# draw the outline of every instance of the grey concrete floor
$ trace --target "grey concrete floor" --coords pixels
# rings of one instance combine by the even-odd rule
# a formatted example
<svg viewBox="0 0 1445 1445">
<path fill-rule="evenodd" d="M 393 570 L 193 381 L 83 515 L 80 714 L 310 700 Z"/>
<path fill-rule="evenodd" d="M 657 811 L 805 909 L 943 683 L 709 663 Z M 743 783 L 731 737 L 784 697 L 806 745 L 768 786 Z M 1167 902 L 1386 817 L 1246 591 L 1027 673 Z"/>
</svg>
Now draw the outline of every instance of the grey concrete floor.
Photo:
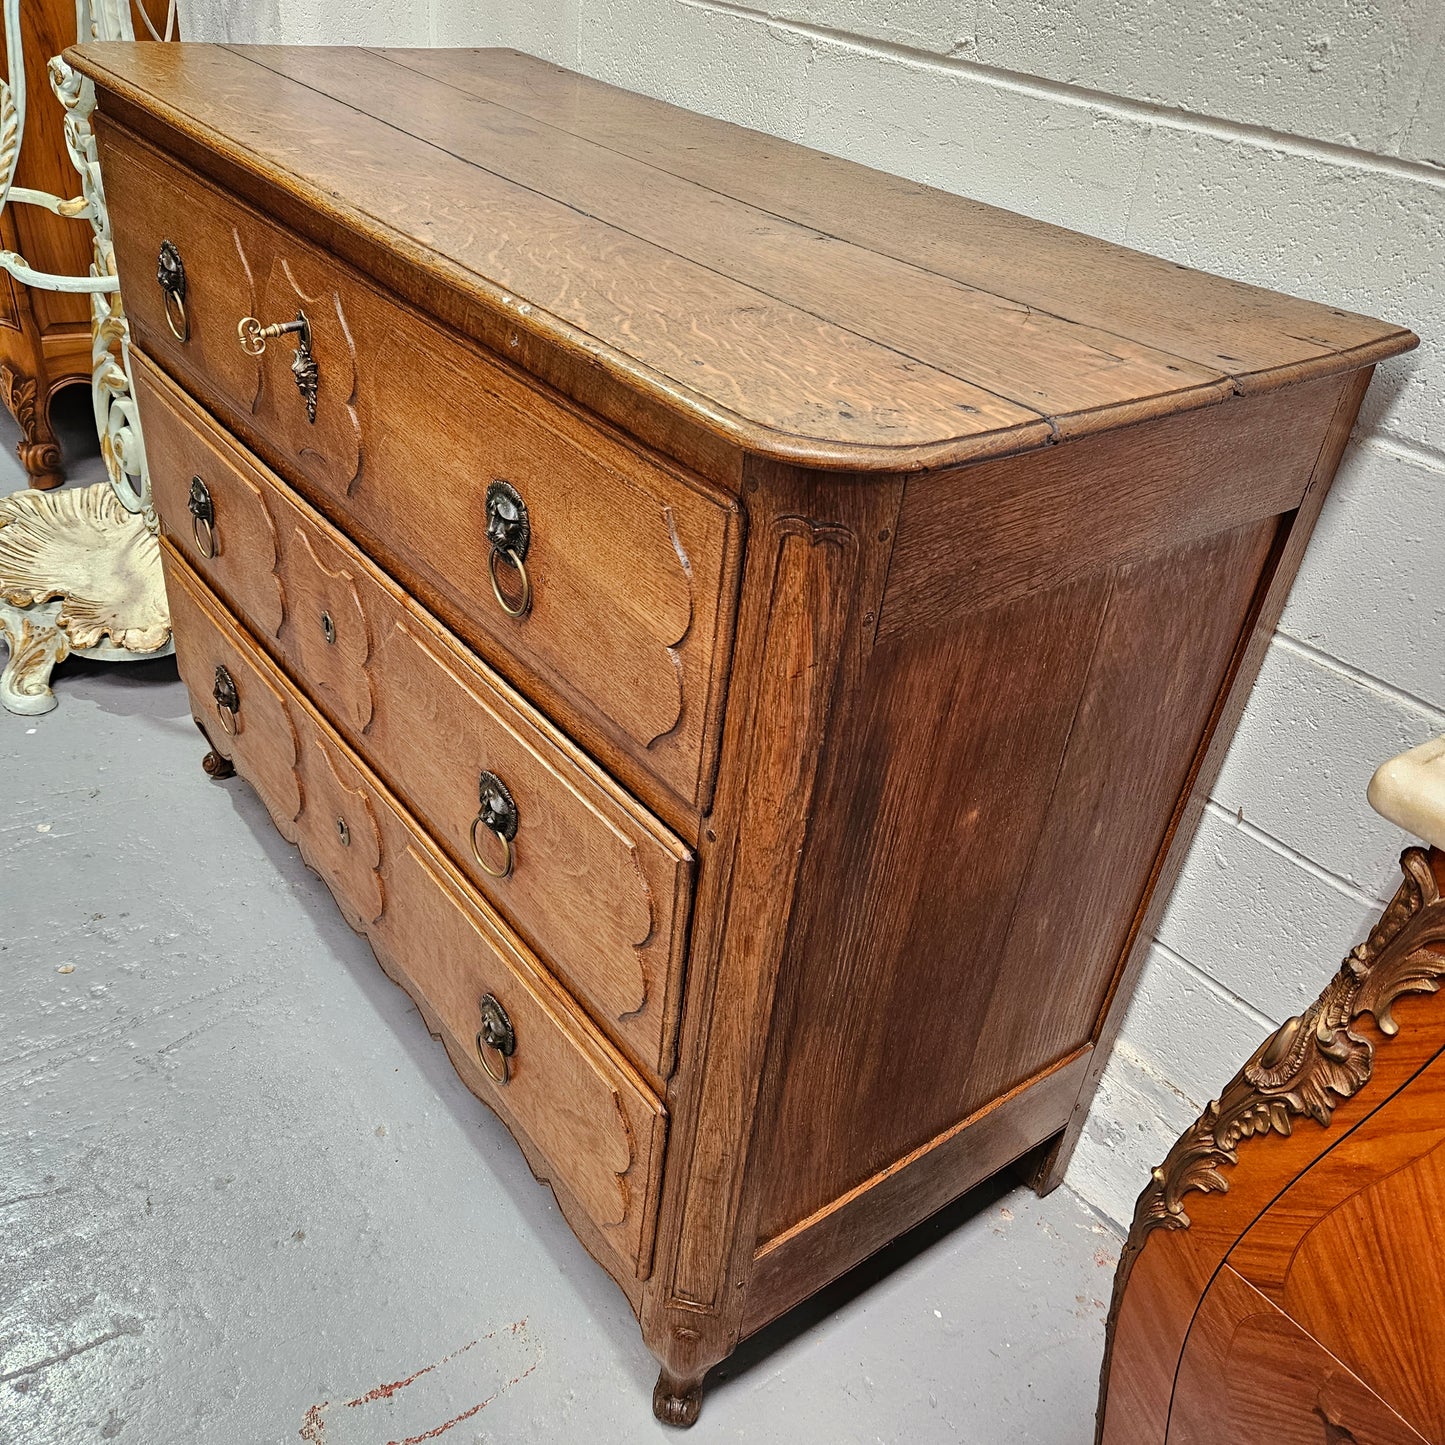
<svg viewBox="0 0 1445 1445">
<path fill-rule="evenodd" d="M 329 1445 L 678 1439 L 649 1416 L 654 1367 L 621 1293 L 577 1244 L 500 1124 L 460 1083 L 407 997 L 387 980 L 242 781 L 210 782 L 173 663 L 106 667 L 70 662 L 58 673 L 59 710 L 35 720 L 0 712 L 0 1443 L 52 1445 L 111 1439 L 143 1445 Z M 691 1441 L 1080 1444 L 1090 1440 L 1104 1308 L 1119 1244 L 1115 1234 L 1064 1188 L 1042 1202 L 1008 1178 L 976 1192 L 743 1348 L 707 1396 Z M 13 462 L 0 491 L 21 483 Z"/>
</svg>

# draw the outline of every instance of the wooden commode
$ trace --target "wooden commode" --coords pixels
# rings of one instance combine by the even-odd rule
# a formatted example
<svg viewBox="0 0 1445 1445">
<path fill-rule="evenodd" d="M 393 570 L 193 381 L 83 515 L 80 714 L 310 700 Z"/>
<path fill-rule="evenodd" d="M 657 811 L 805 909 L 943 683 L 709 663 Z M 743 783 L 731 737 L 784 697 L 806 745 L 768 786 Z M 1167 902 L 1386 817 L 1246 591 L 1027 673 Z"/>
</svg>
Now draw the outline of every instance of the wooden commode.
<svg viewBox="0 0 1445 1445">
<path fill-rule="evenodd" d="M 1408 330 L 1188 270 L 629 94 L 512 52 L 135 46 L 79 48 L 69 58 L 97 83 L 100 143 L 183 675 L 217 775 L 239 770 L 421 1011 L 468 1085 L 505 1120 L 583 1243 L 627 1294 L 662 1368 L 653 1408 L 673 1424 L 696 1418 L 704 1374 L 738 1342 L 988 1175 L 1042 1144 L 1038 1188 L 1059 1181 L 1136 972 L 1377 362 L 1415 344 Z"/>
</svg>

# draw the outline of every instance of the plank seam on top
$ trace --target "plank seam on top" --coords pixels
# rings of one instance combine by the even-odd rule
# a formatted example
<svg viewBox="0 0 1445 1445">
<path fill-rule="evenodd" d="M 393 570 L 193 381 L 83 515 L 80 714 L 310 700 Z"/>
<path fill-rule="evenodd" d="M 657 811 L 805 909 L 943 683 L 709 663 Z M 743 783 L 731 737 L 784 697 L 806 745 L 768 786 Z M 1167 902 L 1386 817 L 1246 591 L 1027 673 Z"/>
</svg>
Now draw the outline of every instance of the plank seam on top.
<svg viewBox="0 0 1445 1445">
<path fill-rule="evenodd" d="M 804 235 L 826 239 L 933 278 L 950 288 L 990 297 L 1032 316 L 1045 316 L 1060 323 L 1061 328 L 1112 336 L 1161 360 L 1153 363 L 1148 357 L 1120 358 L 1081 336 L 1068 338 L 1093 356 L 1134 366 L 1160 365 L 1172 360 L 1202 376 L 1149 392 L 1136 388 L 1129 395 L 1067 408 L 1042 410 L 1035 402 L 1006 393 L 978 378 L 962 374 L 949 365 L 920 356 L 878 336 L 867 333 L 837 317 L 826 315 L 802 302 L 683 252 L 588 210 L 559 195 L 501 171 L 395 123 L 308 80 L 228 45 L 226 50 L 328 100 L 509 185 L 563 207 L 584 218 L 730 282 L 746 286 L 755 293 L 891 353 L 1049 420 L 1055 439 L 1062 435 L 1054 420 L 1100 414 L 1114 407 L 1143 405 L 1168 397 L 1184 397 L 1196 391 L 1221 391 L 1221 384 L 1234 381 L 1231 374 L 1119 334 L 1066 318 L 1037 305 L 1014 301 L 997 293 L 862 246 L 701 185 L 685 177 L 672 177 L 680 182 L 776 220 Z M 494 104 L 409 67 L 397 66 L 422 80 L 466 96 L 478 105 L 490 106 Z M 595 143 L 501 105 L 496 107 L 591 147 Z M 668 176 L 672 173 L 602 145 L 596 148 Z M 387 56 L 366 49 L 364 53 L 389 64 Z M 1237 393 L 1238 388 L 1231 385 L 1228 392 Z"/>
<path fill-rule="evenodd" d="M 750 290 L 792 310 L 828 325 L 919 366 L 967 385 L 1007 403 L 1027 411 L 1047 422 L 1057 436 L 1057 429 L 1053 427 L 1054 414 L 1041 410 L 1031 403 L 1008 395 L 967 376 L 962 376 L 946 367 L 920 358 L 880 338 L 868 335 L 841 321 L 824 315 L 799 302 L 790 300 L 741 277 L 734 276 L 693 256 L 689 256 L 594 214 L 560 196 L 552 195 L 528 183 L 503 174 L 439 143 L 418 135 L 402 126 L 342 99 L 310 83 L 244 53 L 245 48 L 227 45 L 222 48 L 286 81 L 295 84 L 328 101 L 383 125 L 410 140 L 447 155 L 463 164 L 484 172 L 507 185 L 515 187 L 541 199 L 560 206 L 590 221 L 626 236 L 637 242 L 722 279 L 745 286 Z M 1178 389 L 1182 392 L 1215 385 L 1220 381 L 1229 379 L 1226 373 L 1219 372 L 1212 380 L 1196 382 L 1194 386 Z M 1137 396 L 1110 405 L 1124 405 L 1175 393 L 1159 392 L 1147 397 Z M 377 217 L 371 216 L 379 224 L 386 224 Z M 539 304 L 528 300 L 527 304 L 535 306 Z M 1071 412 L 1060 415 L 1076 415 Z"/>
<path fill-rule="evenodd" d="M 414 56 L 420 53 L 413 48 L 361 47 L 367 51 L 459 93 L 599 147 L 680 180 L 686 181 L 770 216 L 804 226 L 837 241 L 881 257 L 905 262 L 949 282 L 955 282 L 1014 304 L 1105 334 L 1114 334 L 1163 355 L 1172 355 L 1204 369 L 1214 369 L 1212 363 L 1168 351 L 1158 344 L 1116 332 L 1097 321 L 1076 320 L 1037 302 L 1023 301 L 952 271 L 936 270 L 872 244 L 830 231 L 823 227 L 771 209 L 763 200 L 753 200 L 710 186 L 693 176 L 669 168 L 654 158 L 604 142 L 580 130 L 561 125 L 519 105 L 513 105 L 485 91 L 456 83 L 419 65 L 397 58 L 401 55 Z M 682 109 L 682 113 L 725 130 L 739 130 L 772 146 L 785 147 L 889 181 L 907 183 L 918 190 L 1004 216 L 1148 263 L 1171 265 L 1163 258 L 1030 217 L 1017 216 L 989 203 L 962 196 L 874 168 L 698 112 L 687 111 L 666 102 L 630 92 L 603 81 L 516 51 L 495 48 L 465 52 L 478 54 L 505 53 L 602 92 L 610 92 L 628 102 L 638 102 L 667 109 Z M 1292 333 L 1274 325 L 1277 335 L 1319 348 L 1313 356 L 1273 362 L 1266 365 L 1235 370 L 1226 368 L 1220 373 L 1241 380 L 1350 355 L 1357 351 L 1372 352 L 1390 340 L 1411 338 L 1412 334 L 1405 328 L 1382 323 L 1374 318 L 1360 316 L 1354 319 L 1369 321 L 1381 330 L 1368 340 L 1341 344 Z M 1184 270 L 1215 283 L 1252 294 L 1275 297 L 1299 308 L 1321 308 L 1337 315 L 1351 315 L 1303 298 L 1295 297 L 1210 272 L 1180 266 Z M 455 53 L 448 48 L 426 53 L 433 55 Z"/>
<path fill-rule="evenodd" d="M 776 210 L 758 201 L 750 200 L 706 183 L 688 175 L 673 170 L 651 158 L 638 156 L 584 133 L 567 128 L 489 96 L 485 96 L 425 71 L 398 58 L 395 51 L 378 47 L 359 47 L 378 59 L 387 62 L 418 76 L 427 81 L 453 91 L 472 100 L 524 118 L 537 125 L 618 156 L 639 165 L 648 167 L 685 184 L 727 200 L 772 219 L 891 262 L 905 266 L 932 277 L 949 286 L 962 287 L 970 291 L 990 296 L 1033 314 L 1046 316 L 1065 325 L 1113 337 L 1156 354 L 1212 374 L 1219 379 L 1234 378 L 1236 374 L 1164 349 L 1117 331 L 1088 322 L 1082 322 L 1034 302 L 1025 301 L 998 290 L 931 267 L 919 261 L 895 255 L 869 244 L 858 241 Z M 1326 345 L 1320 355 L 1330 355 L 1339 354 L 1335 349 Z M 1315 338 L 1297 338 L 1307 340 L 1314 345 L 1324 345 Z M 483 169 L 491 170 L 475 161 L 470 161 Z M 1084 345 L 1100 350 L 1089 342 L 1083 342 Z M 1018 404 L 1028 406 L 1027 402 L 1018 401 Z M 658 101 L 659 106 L 671 103 Z M 1192 388 L 1185 387 L 1178 390 L 1185 391 Z M 729 122 L 717 122 L 721 124 L 733 124 Z M 1016 397 L 1006 399 L 1016 401 Z M 936 363 L 923 363 L 931 366 Z M 616 223 L 602 222 L 610 225 Z"/>
<path fill-rule="evenodd" d="M 1220 382 L 1237 392 L 1228 374 L 1185 388 L 1127 398 L 1056 415 L 1083 418 L 1095 424 L 1062 432 L 1047 413 L 896 349 L 744 283 L 510 179 L 396 127 L 228 47 L 214 47 L 231 61 L 253 65 L 284 85 L 292 85 L 448 157 L 459 166 L 477 170 L 510 189 L 539 198 L 592 224 L 731 286 L 749 291 L 864 346 L 864 356 L 853 361 L 866 367 L 867 349 L 915 364 L 928 374 L 969 387 L 979 396 L 1003 403 L 1005 414 L 993 418 L 985 410 L 981 429 L 961 434 L 953 432 L 900 442 L 848 439 L 799 431 L 790 416 L 779 425 L 748 416 L 713 396 L 696 391 L 674 375 L 544 308 L 531 307 L 525 317 L 510 306 L 511 296 L 492 279 L 374 215 L 336 191 L 327 191 L 170 101 L 91 54 L 71 54 L 82 70 L 94 72 L 117 98 L 193 145 L 208 146 L 223 161 L 314 211 L 325 233 L 363 217 L 372 228 L 357 235 L 357 267 L 377 284 L 372 268 L 379 250 L 388 246 L 443 283 L 445 292 L 465 307 L 469 294 L 483 304 L 489 331 L 497 321 L 525 330 L 550 345 L 561 343 L 592 357 L 612 383 L 643 387 L 670 409 L 680 410 L 694 423 L 721 436 L 730 445 L 794 465 L 869 472 L 942 468 L 1032 450 L 1068 435 L 1110 428 L 1109 413 L 1125 407 L 1131 423 L 1167 413 L 1157 402 L 1173 401 L 1170 411 L 1187 411 L 1227 398 L 1219 393 Z M 1275 373 L 1295 380 L 1347 370 L 1408 348 L 1417 341 L 1408 331 L 1397 330 L 1330 354 L 1274 368 Z M 930 399 L 920 430 L 946 431 L 948 408 L 946 389 Z M 485 334 L 470 333 L 485 346 L 493 346 Z M 872 255 L 867 246 L 834 238 Z M 432 77 L 423 77 L 447 89 L 457 89 Z M 425 301 L 413 301 L 424 312 L 432 309 Z M 1039 314 L 1054 316 L 1045 307 L 1032 307 Z M 466 332 L 469 327 L 453 319 L 450 324 Z M 1202 372 L 1210 371 L 1202 363 L 1190 362 Z M 975 286 L 979 294 L 997 295 Z M 496 104 L 475 96 L 480 104 Z"/>
</svg>

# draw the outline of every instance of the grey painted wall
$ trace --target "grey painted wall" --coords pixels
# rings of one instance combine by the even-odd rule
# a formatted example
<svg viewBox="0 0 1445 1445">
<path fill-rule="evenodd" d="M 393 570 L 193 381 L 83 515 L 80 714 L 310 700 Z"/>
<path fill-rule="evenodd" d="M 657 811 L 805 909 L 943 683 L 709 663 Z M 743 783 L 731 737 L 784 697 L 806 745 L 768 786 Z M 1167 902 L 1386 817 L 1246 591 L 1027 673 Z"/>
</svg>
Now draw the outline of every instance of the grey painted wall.
<svg viewBox="0 0 1445 1445">
<path fill-rule="evenodd" d="M 1411 324 L 1425 339 L 1421 351 L 1383 366 L 1175 895 L 1068 1181 L 1116 1220 L 1125 1220 L 1149 1167 L 1270 1027 L 1307 1003 L 1392 889 L 1403 836 L 1368 812 L 1363 788 L 1379 760 L 1445 729 L 1445 507 L 1445 268 L 1445 9 L 1434 0 L 1342 5 L 1336 0 L 1200 0 L 1165 8 L 1144 0 L 893 0 L 787 0 L 767 8 L 705 0 L 534 0 L 527 6 L 418 0 L 362 0 L 343 14 L 320 0 L 273 0 L 231 15 L 224 0 L 191 0 L 183 17 L 189 37 L 292 42 L 513 45 L 609 81 L 1199 267 Z"/>
</svg>

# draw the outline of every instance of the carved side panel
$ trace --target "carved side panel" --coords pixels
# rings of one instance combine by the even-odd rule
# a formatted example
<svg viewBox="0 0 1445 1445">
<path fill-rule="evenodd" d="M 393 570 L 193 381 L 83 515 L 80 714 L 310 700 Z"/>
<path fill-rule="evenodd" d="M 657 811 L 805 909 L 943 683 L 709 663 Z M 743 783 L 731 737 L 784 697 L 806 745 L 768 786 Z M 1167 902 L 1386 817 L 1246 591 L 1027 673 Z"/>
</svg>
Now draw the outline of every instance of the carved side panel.
<svg viewBox="0 0 1445 1445">
<path fill-rule="evenodd" d="M 754 1244 L 759 1182 L 747 1165 L 763 1081 L 778 979 L 784 960 L 813 795 L 841 676 L 852 678 L 871 634 L 899 492 L 889 487 L 853 488 L 767 467 L 758 471 L 721 772 L 695 920 L 680 1052 L 682 1071 L 671 1089 L 676 1113 L 659 1235 L 659 1266 L 644 1300 L 642 1318 L 648 1345 L 664 1364 L 653 1410 L 671 1423 L 688 1423 L 697 1414 L 701 1376 L 736 1344 Z"/>
</svg>

